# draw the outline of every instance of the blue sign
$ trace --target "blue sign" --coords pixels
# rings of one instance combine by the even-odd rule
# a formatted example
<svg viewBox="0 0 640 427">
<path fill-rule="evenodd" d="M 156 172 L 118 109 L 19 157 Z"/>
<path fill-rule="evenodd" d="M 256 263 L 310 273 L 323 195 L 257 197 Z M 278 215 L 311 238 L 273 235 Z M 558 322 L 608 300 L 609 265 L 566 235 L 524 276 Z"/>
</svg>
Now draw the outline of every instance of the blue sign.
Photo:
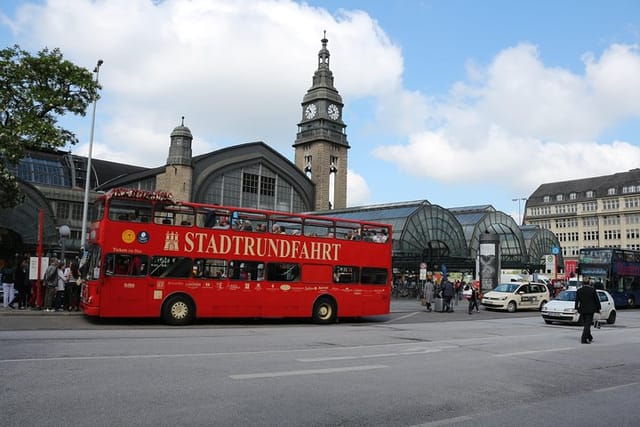
<svg viewBox="0 0 640 427">
<path fill-rule="evenodd" d="M 558 255 L 560 252 L 560 248 L 558 247 L 552 247 L 551 249 L 551 253 L 554 255 Z"/>
</svg>

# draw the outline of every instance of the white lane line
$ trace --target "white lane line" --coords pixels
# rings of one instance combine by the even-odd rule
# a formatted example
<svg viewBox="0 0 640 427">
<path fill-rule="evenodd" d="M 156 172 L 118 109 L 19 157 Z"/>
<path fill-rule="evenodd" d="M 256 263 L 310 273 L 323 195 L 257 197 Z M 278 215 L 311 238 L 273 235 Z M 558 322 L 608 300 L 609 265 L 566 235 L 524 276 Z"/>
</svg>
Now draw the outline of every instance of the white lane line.
<svg viewBox="0 0 640 427">
<path fill-rule="evenodd" d="M 366 355 L 340 356 L 328 357 L 306 358 L 300 358 L 295 361 L 302 362 L 317 362 L 334 361 L 347 360 L 364 359 L 386 357 L 409 356 L 414 355 L 418 355 L 430 353 L 436 353 L 442 351 L 442 348 L 438 348 L 434 349 L 427 349 L 410 351 L 399 353 L 382 353 Z"/>
<path fill-rule="evenodd" d="M 469 421 L 473 418 L 469 416 L 460 416 L 458 417 L 448 418 L 422 424 L 411 426 L 414 427 L 431 427 L 440 426 L 457 423 L 465 421 Z"/>
<path fill-rule="evenodd" d="M 272 372 L 249 374 L 238 374 L 228 376 L 232 379 L 240 380 L 247 379 L 252 379 L 269 378 L 290 376 L 323 374 L 347 372 L 387 368 L 387 365 L 362 365 L 364 366 L 359 366 L 336 368 L 301 370 L 294 371 Z"/>
<path fill-rule="evenodd" d="M 384 322 L 386 325 L 386 323 L 390 323 L 395 321 L 402 320 L 407 318 L 412 317 L 418 314 L 419 312 L 420 311 L 416 312 L 410 313 L 400 317 L 388 320 L 389 321 Z"/>
<path fill-rule="evenodd" d="M 621 388 L 623 388 L 640 384 L 640 383 L 636 382 L 631 383 L 625 384 L 624 384 L 616 386 L 605 388 L 593 390 L 598 393 L 601 392 L 605 392 L 617 390 Z"/>
<path fill-rule="evenodd" d="M 563 348 L 557 348 L 542 350 L 536 350 L 519 352 L 511 353 L 497 354 L 493 356 L 497 357 L 505 357 L 516 356 L 532 354 L 548 352 L 566 351 L 575 349 L 575 347 L 567 347 Z"/>
</svg>

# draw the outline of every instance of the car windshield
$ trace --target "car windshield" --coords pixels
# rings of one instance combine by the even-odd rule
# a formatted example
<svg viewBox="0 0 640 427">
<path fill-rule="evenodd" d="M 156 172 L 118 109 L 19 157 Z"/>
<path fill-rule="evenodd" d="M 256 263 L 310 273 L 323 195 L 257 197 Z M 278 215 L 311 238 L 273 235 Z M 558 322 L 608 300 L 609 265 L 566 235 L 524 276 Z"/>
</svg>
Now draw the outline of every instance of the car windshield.
<svg viewBox="0 0 640 427">
<path fill-rule="evenodd" d="M 494 288 L 493 291 L 500 292 L 512 293 L 516 291 L 516 289 L 521 285 L 517 284 L 501 284 Z"/>
<path fill-rule="evenodd" d="M 576 291 L 574 290 L 565 290 L 567 291 L 563 291 L 557 295 L 554 299 L 556 300 L 563 301 L 575 301 L 576 297 Z"/>
</svg>

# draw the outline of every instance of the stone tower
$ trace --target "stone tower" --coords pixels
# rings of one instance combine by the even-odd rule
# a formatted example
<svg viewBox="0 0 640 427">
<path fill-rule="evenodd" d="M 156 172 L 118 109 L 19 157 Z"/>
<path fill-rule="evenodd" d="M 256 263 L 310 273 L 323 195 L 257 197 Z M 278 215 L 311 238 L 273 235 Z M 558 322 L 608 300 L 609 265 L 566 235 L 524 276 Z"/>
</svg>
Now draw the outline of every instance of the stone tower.
<svg viewBox="0 0 640 427">
<path fill-rule="evenodd" d="M 346 126 L 342 119 L 343 104 L 342 99 L 333 83 L 334 78 L 329 66 L 329 55 L 326 33 L 321 41 L 322 47 L 318 54 L 318 68 L 314 73 L 312 86 L 305 95 L 301 104 L 302 108 L 302 119 L 298 125 L 298 131 L 293 146 L 295 150 L 295 164 L 309 176 L 315 185 L 315 210 L 338 209 L 346 207 L 348 152 L 349 146 L 346 135 Z"/>
<path fill-rule="evenodd" d="M 193 175 L 192 156 L 192 143 L 193 137 L 189 128 L 184 125 L 184 116 L 181 125 L 175 127 L 170 136 L 171 139 L 168 158 L 164 173 L 156 175 L 156 189 L 173 193 L 176 199 L 182 201 L 190 201 Z"/>
</svg>

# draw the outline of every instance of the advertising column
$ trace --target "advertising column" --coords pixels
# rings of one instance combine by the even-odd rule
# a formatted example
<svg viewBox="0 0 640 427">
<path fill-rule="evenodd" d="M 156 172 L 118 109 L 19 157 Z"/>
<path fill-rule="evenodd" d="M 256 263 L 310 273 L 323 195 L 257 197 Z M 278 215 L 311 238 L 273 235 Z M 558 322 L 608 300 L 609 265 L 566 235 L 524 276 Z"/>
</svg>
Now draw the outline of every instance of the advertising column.
<svg viewBox="0 0 640 427">
<path fill-rule="evenodd" d="M 485 233 L 480 235 L 479 242 L 479 264 L 478 262 L 480 286 L 483 293 L 492 289 L 498 285 L 501 270 L 500 257 L 500 240 L 499 235 L 495 234 Z"/>
</svg>

